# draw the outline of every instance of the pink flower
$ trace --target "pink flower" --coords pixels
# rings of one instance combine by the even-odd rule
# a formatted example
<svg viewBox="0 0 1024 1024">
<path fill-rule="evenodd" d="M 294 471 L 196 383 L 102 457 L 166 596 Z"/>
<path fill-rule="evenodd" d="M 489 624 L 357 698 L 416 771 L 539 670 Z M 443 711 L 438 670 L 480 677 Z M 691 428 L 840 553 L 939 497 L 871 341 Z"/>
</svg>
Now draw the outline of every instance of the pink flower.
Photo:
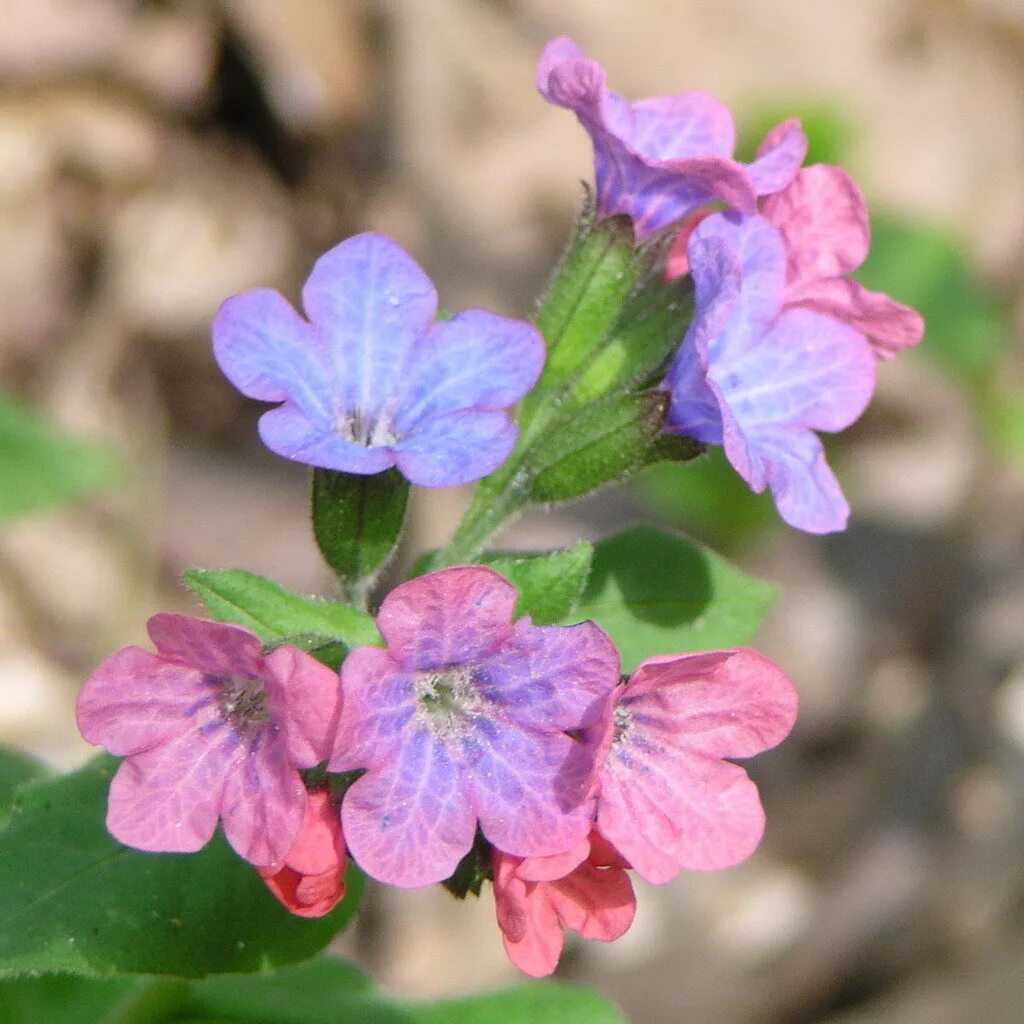
<svg viewBox="0 0 1024 1024">
<path fill-rule="evenodd" d="M 270 891 L 293 915 L 311 918 L 321 917 L 328 913 L 343 899 L 345 892 L 346 852 L 337 808 L 327 790 L 315 790 L 309 793 L 304 823 L 298 838 L 283 863 L 258 868 L 259 873 Z"/>
<path fill-rule="evenodd" d="M 469 566 L 441 570 L 402 584 L 384 599 L 376 622 L 388 648 L 360 647 L 350 653 L 341 669 L 345 704 L 331 771 L 369 769 L 346 793 L 341 814 L 349 850 L 360 867 L 379 881 L 402 887 L 424 886 L 447 878 L 472 846 L 478 822 L 486 839 L 518 857 L 544 856 L 568 850 L 587 835 L 593 815 L 592 787 L 596 768 L 594 749 L 566 734 L 599 722 L 619 675 L 619 657 L 609 638 L 592 621 L 569 627 L 533 625 L 528 616 L 512 623 L 517 594 L 509 582 L 489 568 Z"/>
<path fill-rule="evenodd" d="M 243 628 L 176 614 L 157 614 L 147 622 L 156 653 L 127 646 L 104 661 L 89 677 L 77 703 L 78 726 L 85 739 L 125 758 L 111 783 L 106 826 L 118 841 L 149 852 L 192 852 L 207 844 L 220 819 L 229 842 L 241 857 L 259 867 L 283 861 L 294 845 L 305 815 L 307 796 L 299 771 L 326 760 L 337 724 L 340 701 L 338 675 L 295 647 L 280 647 L 264 658 L 258 636 Z"/>
<path fill-rule="evenodd" d="M 881 293 L 871 291 L 845 276 L 860 267 L 868 254 L 870 237 L 867 210 L 861 193 L 849 175 L 838 167 L 820 164 L 802 169 L 786 188 L 766 198 L 761 213 L 779 229 L 786 247 L 787 261 L 785 308 L 802 307 L 831 316 L 849 325 L 869 339 L 877 357 L 890 360 L 900 350 L 919 343 L 925 327 L 919 313 Z"/>
<path fill-rule="evenodd" d="M 625 869 L 628 865 L 595 830 L 589 839 L 584 839 L 568 853 L 549 857 L 519 858 L 494 850 L 492 856 L 496 912 L 507 956 L 521 970 L 532 977 L 544 977 L 555 971 L 563 946 L 563 929 L 571 929 L 587 939 L 613 941 L 625 933 L 633 922 L 636 904 L 631 882 Z"/>
<path fill-rule="evenodd" d="M 732 866 L 754 852 L 763 834 L 764 816 L 756 788 L 743 769 L 722 758 L 750 756 L 776 745 L 787 735 L 795 721 L 798 702 L 793 687 L 776 665 L 751 650 L 739 649 L 698 654 L 658 656 L 643 661 L 615 695 L 611 714 L 596 733 L 608 752 L 599 776 L 597 827 L 644 879 L 655 884 L 670 881 L 681 869 L 716 870 Z"/>
</svg>

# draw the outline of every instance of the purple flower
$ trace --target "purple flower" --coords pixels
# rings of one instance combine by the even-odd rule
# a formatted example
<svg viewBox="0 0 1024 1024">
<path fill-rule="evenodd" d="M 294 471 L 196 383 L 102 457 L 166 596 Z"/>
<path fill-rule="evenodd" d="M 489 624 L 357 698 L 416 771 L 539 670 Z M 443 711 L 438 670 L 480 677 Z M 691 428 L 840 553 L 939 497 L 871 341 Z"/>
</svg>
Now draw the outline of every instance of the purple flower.
<svg viewBox="0 0 1024 1024">
<path fill-rule="evenodd" d="M 246 629 L 176 614 L 157 614 L 147 622 L 156 653 L 127 646 L 104 661 L 89 677 L 77 703 L 78 726 L 85 739 L 125 759 L 111 782 L 106 827 L 120 842 L 150 852 L 193 852 L 209 842 L 220 819 L 229 842 L 240 856 L 258 867 L 284 861 L 296 841 L 305 816 L 307 796 L 298 769 L 312 767 L 328 758 L 338 719 L 340 692 L 338 675 L 295 647 L 280 647 L 263 658 L 260 639 Z"/>
<path fill-rule="evenodd" d="M 222 371 L 240 391 L 252 398 L 285 404 L 263 415 L 258 426 L 265 445 L 284 457 L 316 466 L 356 474 L 376 474 L 396 465 L 412 483 L 433 487 L 452 486 L 481 478 L 503 463 L 515 443 L 517 428 L 504 410 L 524 396 L 539 376 L 545 352 L 540 334 L 529 324 L 472 308 L 436 325 L 437 294 L 429 278 L 397 243 L 379 234 L 363 233 L 343 242 L 318 259 L 302 291 L 308 323 L 275 291 L 260 288 L 226 300 L 213 321 L 214 352 Z"/>
<path fill-rule="evenodd" d="M 844 529 L 849 510 L 814 430 L 839 431 L 857 419 L 869 401 L 875 384 L 875 360 L 867 340 L 858 330 L 834 317 L 800 306 L 786 307 L 786 251 L 778 230 L 764 217 L 719 212 L 702 220 L 689 238 L 688 260 L 696 291 L 695 317 L 664 384 L 672 396 L 667 428 L 707 443 L 723 445 L 728 459 L 755 493 L 769 487 L 782 518 L 791 525 L 814 534 Z"/>
<path fill-rule="evenodd" d="M 400 585 L 382 603 L 377 622 L 388 648 L 360 647 L 350 653 L 341 669 L 345 707 L 330 768 L 334 771 L 369 769 L 346 793 L 342 810 L 343 829 L 354 860 L 379 881 L 403 887 L 424 886 L 447 878 L 471 847 L 477 824 L 497 849 L 521 858 L 565 853 L 587 836 L 593 813 L 592 789 L 596 751 L 565 733 L 597 722 L 618 679 L 619 658 L 609 638 L 592 621 L 569 627 L 535 627 L 527 616 L 512 624 L 516 590 L 496 572 L 476 565 L 441 570 Z"/>
<path fill-rule="evenodd" d="M 598 216 L 628 214 L 633 220 L 637 238 L 644 238 L 716 199 L 749 214 L 755 211 L 756 197 L 779 191 L 792 180 L 806 154 L 807 142 L 798 120 L 786 121 L 772 130 L 762 143 L 754 163 L 746 165 L 734 161 L 735 129 L 730 110 L 707 93 L 692 91 L 631 103 L 607 88 L 605 69 L 585 55 L 570 39 L 563 37 L 548 42 L 538 64 L 536 86 L 546 101 L 572 110 L 591 137 L 594 147 Z"/>
<path fill-rule="evenodd" d="M 654 884 L 668 882 L 682 869 L 717 870 L 734 865 L 754 851 L 764 832 L 764 815 L 756 787 L 742 768 L 723 759 L 748 757 L 777 745 L 789 733 L 796 719 L 797 696 L 790 682 L 775 664 L 749 649 L 737 649 L 704 653 L 660 656 L 643 660 L 625 685 L 617 689 L 610 716 L 589 732 L 588 741 L 602 743 L 607 754 L 599 774 L 597 829 L 644 879 Z"/>
</svg>

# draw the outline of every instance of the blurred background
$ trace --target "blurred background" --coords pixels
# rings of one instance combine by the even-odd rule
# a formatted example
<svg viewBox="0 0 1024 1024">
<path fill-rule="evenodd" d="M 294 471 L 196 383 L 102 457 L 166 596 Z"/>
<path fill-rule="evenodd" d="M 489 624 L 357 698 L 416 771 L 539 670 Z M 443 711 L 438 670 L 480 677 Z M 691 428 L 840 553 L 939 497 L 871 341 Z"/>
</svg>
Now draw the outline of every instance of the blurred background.
<svg viewBox="0 0 1024 1024">
<path fill-rule="evenodd" d="M 208 322 L 223 297 L 262 284 L 295 297 L 313 258 L 345 236 L 365 228 L 388 232 L 411 250 L 437 282 L 446 310 L 475 304 L 526 316 L 569 232 L 591 171 L 589 141 L 567 112 L 547 107 L 533 91 L 533 65 L 546 38 L 567 32 L 608 67 L 613 86 L 632 97 L 703 87 L 733 106 L 748 155 L 767 126 L 788 115 L 803 116 L 816 160 L 844 163 L 863 186 L 873 211 L 874 246 L 863 280 L 922 310 L 929 328 L 922 348 L 884 366 L 870 413 L 832 446 L 831 458 L 855 511 L 850 530 L 832 539 L 809 538 L 781 526 L 768 502 L 751 497 L 719 458 L 652 471 L 627 488 L 515 524 L 501 544 L 539 548 L 607 534 L 639 519 L 687 530 L 779 587 L 780 597 L 757 643 L 788 670 L 802 694 L 803 716 L 793 739 L 752 765 L 770 815 L 763 848 L 739 869 L 641 890 L 637 925 L 614 947 L 569 945 L 560 973 L 610 993 L 637 1024 L 932 1024 L 1020 1022 L 1024 998 L 1024 474 L 1024 4 L 1019 0 L 561 0 L 0 0 L 0 626 L 0 736 L 68 769 L 90 756 L 73 727 L 73 701 L 84 677 L 115 646 L 143 640 L 145 618 L 157 609 L 199 610 L 177 581 L 185 566 L 243 566 L 310 594 L 332 593 L 307 527 L 307 471 L 264 452 L 254 433 L 258 411 L 219 376 L 209 352 Z M 459 905 L 440 891 L 374 893 L 339 948 L 397 992 L 420 995 L 461 992 L 511 981 L 488 896 Z M 449 490 L 419 495 L 405 558 L 443 541 L 466 497 Z"/>
</svg>

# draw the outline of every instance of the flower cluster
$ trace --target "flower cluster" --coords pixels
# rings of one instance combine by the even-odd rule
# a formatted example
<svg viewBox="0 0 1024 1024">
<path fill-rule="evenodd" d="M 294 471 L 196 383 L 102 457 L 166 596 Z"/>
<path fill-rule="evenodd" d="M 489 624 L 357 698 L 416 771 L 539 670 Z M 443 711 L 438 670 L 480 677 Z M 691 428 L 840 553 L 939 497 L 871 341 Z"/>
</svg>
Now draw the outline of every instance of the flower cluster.
<svg viewBox="0 0 1024 1024">
<path fill-rule="evenodd" d="M 635 905 L 627 867 L 652 883 L 668 882 L 682 868 L 712 870 L 735 864 L 755 849 L 765 825 L 756 789 L 743 770 L 722 758 L 750 756 L 779 742 L 793 725 L 797 702 L 791 685 L 772 663 L 747 650 L 650 658 L 621 684 L 618 652 L 595 623 L 535 627 L 527 616 L 513 621 L 517 592 L 505 578 L 482 565 L 445 569 L 405 582 L 384 598 L 376 622 L 387 647 L 356 647 L 336 675 L 296 648 L 281 647 L 262 657 L 258 639 L 245 629 L 177 615 L 156 615 L 148 625 L 157 653 L 129 647 L 108 659 L 90 677 L 79 699 L 79 725 L 86 738 L 125 758 L 110 788 L 108 826 L 115 838 L 143 850 L 188 852 L 208 842 L 219 818 L 231 846 L 255 867 L 281 902 L 296 914 L 313 917 L 329 911 L 343 895 L 346 848 L 365 873 L 391 886 L 418 887 L 446 880 L 473 847 L 478 828 L 491 849 L 498 919 L 509 955 L 527 974 L 544 975 L 555 969 L 565 927 L 591 938 L 613 940 L 629 928 Z M 339 810 L 322 787 L 307 794 L 299 772 L 326 761 L 329 772 L 364 772 L 345 792 Z"/>
<path fill-rule="evenodd" d="M 839 431 L 853 423 L 867 407 L 875 385 L 875 358 L 888 359 L 921 339 L 924 325 L 916 312 L 847 278 L 868 256 L 869 234 L 866 206 L 853 180 L 840 168 L 819 164 L 800 169 L 807 145 L 797 122 L 781 123 L 767 137 L 754 164 L 744 167 L 731 159 L 735 133 L 730 113 L 709 95 L 689 92 L 630 104 L 606 88 L 604 70 L 565 38 L 548 43 L 538 70 L 538 88 L 548 101 L 572 109 L 593 139 L 599 216 L 628 213 L 640 238 L 673 224 L 682 224 L 667 268 L 670 277 L 690 272 L 696 292 L 696 314 L 664 382 L 672 400 L 665 429 L 723 447 L 730 462 L 755 493 L 769 487 L 783 520 L 813 534 L 844 529 L 850 511 L 814 431 Z M 729 210 L 712 213 L 713 201 Z"/>
</svg>

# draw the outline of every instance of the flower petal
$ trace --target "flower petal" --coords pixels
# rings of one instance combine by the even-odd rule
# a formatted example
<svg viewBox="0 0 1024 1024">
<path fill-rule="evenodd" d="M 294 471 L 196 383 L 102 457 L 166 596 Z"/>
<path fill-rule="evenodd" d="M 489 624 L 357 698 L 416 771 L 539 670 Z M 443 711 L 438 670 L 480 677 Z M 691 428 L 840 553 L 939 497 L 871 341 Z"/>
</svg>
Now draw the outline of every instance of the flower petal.
<svg viewBox="0 0 1024 1024">
<path fill-rule="evenodd" d="M 626 871 L 618 868 L 603 869 L 584 862 L 573 872 L 560 880 L 543 884 L 552 907 L 564 927 L 575 931 L 586 940 L 613 941 L 626 933 L 635 918 L 636 902 L 631 881 Z"/>
<path fill-rule="evenodd" d="M 788 258 L 788 279 L 794 284 L 843 275 L 859 267 L 867 256 L 869 243 L 869 230 L 866 206 L 860 191 L 849 175 L 839 167 L 819 164 L 802 169 L 789 186 L 765 199 L 762 214 L 779 229 L 785 242 Z"/>
<path fill-rule="evenodd" d="M 286 403 L 280 407 L 264 414 L 259 420 L 259 433 L 265 445 L 279 455 L 309 465 L 356 474 L 376 474 L 395 465 L 396 457 L 390 447 L 367 447 L 344 438 L 333 430 L 313 422 L 294 404 Z"/>
<path fill-rule="evenodd" d="M 471 309 L 434 326 L 415 343 L 403 385 L 403 395 L 396 419 L 397 432 L 404 435 L 422 421 L 440 414 L 469 409 L 502 410 L 518 402 L 536 382 L 545 360 L 545 344 L 536 328 L 524 321 L 502 317 L 482 310 Z"/>
<path fill-rule="evenodd" d="M 548 976 L 555 970 L 564 944 L 563 929 L 551 904 L 540 885 L 523 881 L 515 871 L 520 860 L 495 850 L 492 857 L 496 914 L 505 950 L 511 962 L 527 975 L 538 978 Z"/>
<path fill-rule="evenodd" d="M 108 800 L 107 828 L 116 839 L 135 848 L 152 852 L 195 852 L 210 840 L 216 827 L 225 779 L 239 754 L 237 743 L 226 724 L 208 731 L 191 730 L 153 749 L 128 757 L 120 766 L 111 783 Z"/>
<path fill-rule="evenodd" d="M 481 693 L 490 701 L 504 708 L 517 726 L 545 731 L 578 729 L 592 724 L 601 716 L 610 694 L 619 681 L 620 660 L 615 646 L 601 628 L 590 621 L 567 627 L 555 626 L 536 627 L 525 618 L 516 625 L 511 636 L 498 652 L 480 664 L 476 676 Z"/>
<path fill-rule="evenodd" d="M 228 299 L 222 304 L 214 318 L 212 328 L 214 355 L 222 371 L 236 388 L 249 397 L 266 401 L 282 401 L 289 399 L 298 404 L 307 415 L 325 423 L 331 419 L 331 385 L 333 373 L 325 345 L 316 333 L 278 292 L 268 289 L 255 289 Z"/>
<path fill-rule="evenodd" d="M 155 747 L 205 722 L 208 715 L 216 715 L 216 687 L 211 685 L 203 671 L 170 661 L 137 647 L 127 647 L 108 657 L 89 677 L 78 699 L 77 716 L 78 727 L 84 739 L 118 756 L 132 755 Z"/>
<path fill-rule="evenodd" d="M 501 648 L 510 636 L 513 611 L 517 598 L 516 590 L 505 578 L 492 570 L 479 566 L 466 566 L 439 570 L 403 583 L 389 594 L 382 603 L 376 624 L 387 642 L 390 654 L 403 668 L 428 669 L 474 662 Z"/>
<path fill-rule="evenodd" d="M 518 435 L 518 427 L 505 412 L 466 410 L 433 417 L 419 422 L 408 434 L 393 445 L 398 468 L 413 484 L 426 487 L 450 487 L 480 479 L 501 465 L 512 451 Z"/>
<path fill-rule="evenodd" d="M 258 636 L 243 627 L 175 613 L 158 613 L 147 621 L 147 631 L 159 654 L 206 672 L 224 675 L 239 675 L 258 676 L 262 665 L 262 646 Z"/>
<path fill-rule="evenodd" d="M 588 835 L 593 813 L 593 802 L 587 798 L 595 771 L 592 756 L 584 745 L 560 733 L 546 735 L 482 717 L 475 722 L 475 730 L 461 741 L 466 792 L 485 836 L 499 850 L 522 857 L 549 856 L 569 850 Z"/>
<path fill-rule="evenodd" d="M 669 881 L 682 869 L 717 870 L 737 864 L 756 849 L 764 830 L 764 816 L 755 785 L 738 765 L 664 745 L 658 735 L 645 731 L 640 739 L 636 730 L 614 751 L 603 772 L 598 815 L 599 828 L 644 879 L 656 885 Z"/>
<path fill-rule="evenodd" d="M 668 96 L 649 98 L 631 104 L 632 132 L 626 139 L 637 152 L 645 157 L 658 160 L 668 160 L 697 156 L 720 156 L 731 158 L 735 144 L 735 129 L 732 115 L 727 107 L 710 94 L 700 91 L 688 91 Z"/>
<path fill-rule="evenodd" d="M 341 688 L 338 674 L 304 652 L 294 647 L 284 646 L 273 650 L 264 660 L 264 672 L 275 680 L 284 699 L 280 713 L 275 715 L 275 720 L 284 725 L 290 758 L 297 768 L 311 768 L 330 757 L 337 729 L 341 707 Z"/>
<path fill-rule="evenodd" d="M 401 748 L 400 759 L 385 770 L 372 771 L 357 781 L 345 795 L 342 811 L 344 833 L 351 854 L 364 871 L 381 882 L 405 888 L 430 885 L 449 877 L 472 845 L 475 833 L 475 816 L 463 792 L 462 781 L 443 744 L 425 729 L 418 729 Z"/>
<path fill-rule="evenodd" d="M 747 169 L 759 197 L 776 193 L 790 184 L 797 175 L 807 154 L 808 142 L 799 120 L 791 119 L 778 125 L 769 132 L 758 149 L 757 158 Z"/>
<path fill-rule="evenodd" d="M 264 729 L 250 736 L 239 737 L 243 754 L 235 760 L 225 779 L 220 811 L 226 839 L 241 858 L 257 866 L 271 865 L 284 860 L 296 842 L 305 816 L 307 794 L 300 775 L 290 760 L 284 735 L 271 729 Z"/>
<path fill-rule="evenodd" d="M 324 254 L 316 263 L 303 289 L 303 303 L 308 316 L 327 344 L 336 380 L 341 388 L 345 410 L 358 411 L 367 419 L 376 419 L 397 394 L 412 345 L 434 320 L 437 308 L 437 291 L 417 263 L 395 242 L 381 234 L 365 233 L 351 237 Z"/>
</svg>

